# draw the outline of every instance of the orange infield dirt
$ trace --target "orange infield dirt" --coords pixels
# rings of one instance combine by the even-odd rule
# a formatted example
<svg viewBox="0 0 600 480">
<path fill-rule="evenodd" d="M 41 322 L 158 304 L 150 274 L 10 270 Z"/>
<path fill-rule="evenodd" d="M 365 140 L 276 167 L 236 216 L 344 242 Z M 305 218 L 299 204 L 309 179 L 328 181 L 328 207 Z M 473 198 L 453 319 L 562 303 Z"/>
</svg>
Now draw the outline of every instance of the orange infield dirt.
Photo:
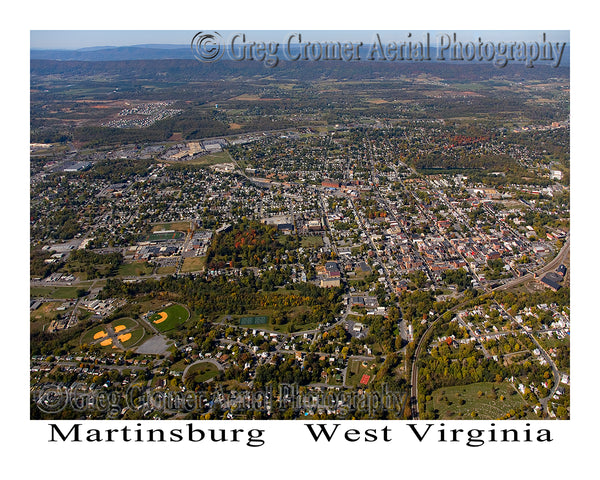
<svg viewBox="0 0 600 480">
<path fill-rule="evenodd" d="M 117 333 L 121 331 L 126 329 L 126 326 L 124 325 L 119 325 L 114 328 L 115 333 Z"/>
<path fill-rule="evenodd" d="M 160 318 L 154 321 L 153 322 L 153 323 L 158 324 L 164 322 L 167 318 L 168 316 L 166 312 L 160 312 L 157 314 L 161 317 Z"/>
<path fill-rule="evenodd" d="M 101 346 L 107 346 L 111 344 L 112 343 L 112 339 L 109 338 L 105 340 L 100 343 Z"/>
<path fill-rule="evenodd" d="M 120 335 L 117 337 L 120 342 L 125 342 L 129 340 L 131 338 L 132 334 L 131 333 L 128 333 Z"/>
<path fill-rule="evenodd" d="M 104 330 L 98 332 L 93 336 L 94 340 L 107 336 L 107 334 Z"/>
</svg>

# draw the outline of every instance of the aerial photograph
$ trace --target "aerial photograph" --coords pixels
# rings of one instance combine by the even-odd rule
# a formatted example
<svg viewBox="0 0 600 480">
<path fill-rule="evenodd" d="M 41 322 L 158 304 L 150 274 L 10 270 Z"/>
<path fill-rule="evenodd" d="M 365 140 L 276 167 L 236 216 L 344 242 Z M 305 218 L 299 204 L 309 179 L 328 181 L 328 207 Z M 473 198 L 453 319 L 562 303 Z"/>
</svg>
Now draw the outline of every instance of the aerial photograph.
<svg viewBox="0 0 600 480">
<path fill-rule="evenodd" d="M 565 30 L 481 31 L 381 31 L 259 30 L 134 32 L 31 30 L 29 128 L 29 412 L 31 420 L 373 420 L 482 421 L 519 420 L 525 422 L 570 420 L 570 412 L 570 32 Z"/>
</svg>

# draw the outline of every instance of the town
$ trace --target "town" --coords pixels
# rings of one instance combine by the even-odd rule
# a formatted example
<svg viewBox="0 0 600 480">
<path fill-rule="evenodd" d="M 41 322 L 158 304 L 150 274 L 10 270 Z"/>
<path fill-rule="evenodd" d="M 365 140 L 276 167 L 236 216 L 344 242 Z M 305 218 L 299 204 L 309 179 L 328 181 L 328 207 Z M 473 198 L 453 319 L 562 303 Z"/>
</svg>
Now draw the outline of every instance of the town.
<svg viewBox="0 0 600 480">
<path fill-rule="evenodd" d="M 569 406 L 569 128 L 568 118 L 508 125 L 503 121 L 483 123 L 432 118 L 403 118 L 409 105 L 399 102 L 397 120 L 365 115 L 360 121 L 308 122 L 309 114 L 300 115 L 303 125 L 202 137 L 89 146 L 36 142 L 31 148 L 31 362 L 32 418 L 220 418 L 569 418 Z M 176 100 L 131 105 L 102 126 L 125 131 L 184 116 Z M 138 387 L 136 401 L 119 401 L 108 410 L 91 408 L 92 400 L 77 407 L 57 400 L 57 390 L 90 398 Z M 395 401 L 387 408 L 366 409 L 351 403 L 322 401 L 326 393 L 370 395 L 377 391 L 393 394 Z M 192 393 L 202 399 L 191 409 L 160 405 L 151 392 L 172 396 Z M 295 385 L 307 401 L 294 404 L 280 386 Z M 237 115 L 225 102 L 210 106 L 215 115 Z M 550 88 L 563 103 L 565 81 L 559 81 Z M 430 86 L 445 93 L 446 83 Z M 457 98 L 473 98 L 470 90 Z"/>
</svg>

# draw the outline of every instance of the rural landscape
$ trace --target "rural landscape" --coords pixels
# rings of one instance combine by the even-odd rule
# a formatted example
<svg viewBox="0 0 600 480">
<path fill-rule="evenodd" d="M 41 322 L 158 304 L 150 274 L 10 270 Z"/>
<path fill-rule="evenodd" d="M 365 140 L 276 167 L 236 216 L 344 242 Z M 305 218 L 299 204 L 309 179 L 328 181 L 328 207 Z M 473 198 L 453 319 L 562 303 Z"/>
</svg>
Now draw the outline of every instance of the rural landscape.
<svg viewBox="0 0 600 480">
<path fill-rule="evenodd" d="M 271 69 L 259 62 L 224 59 L 208 64 L 151 46 L 77 52 L 32 51 L 30 66 L 30 411 L 31 419 L 308 419 L 567 420 L 570 416 L 570 71 L 567 61 L 561 67 L 430 62 L 283 62 Z"/>
</svg>

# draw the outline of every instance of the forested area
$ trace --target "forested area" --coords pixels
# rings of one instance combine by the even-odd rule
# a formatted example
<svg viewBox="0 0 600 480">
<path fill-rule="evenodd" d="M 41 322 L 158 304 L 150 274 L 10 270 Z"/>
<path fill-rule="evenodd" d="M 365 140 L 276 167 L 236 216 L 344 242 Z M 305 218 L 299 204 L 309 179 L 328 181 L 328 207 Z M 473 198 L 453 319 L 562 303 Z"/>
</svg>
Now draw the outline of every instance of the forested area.
<svg viewBox="0 0 600 480">
<path fill-rule="evenodd" d="M 212 279 L 185 277 L 176 278 L 171 276 L 158 279 L 148 279 L 134 283 L 127 283 L 117 279 L 108 279 L 106 285 L 100 293 L 100 298 L 123 297 L 132 299 L 142 295 L 155 296 L 165 291 L 176 296 L 183 302 L 200 315 L 213 321 L 223 314 L 234 315 L 246 314 L 252 310 L 269 310 L 275 312 L 288 312 L 294 307 L 308 307 L 307 311 L 294 318 L 295 324 L 332 321 L 341 308 L 341 289 L 323 289 L 310 284 L 294 283 L 294 289 L 269 292 L 262 291 L 263 280 L 249 273 L 230 281 L 223 275 Z"/>
</svg>

